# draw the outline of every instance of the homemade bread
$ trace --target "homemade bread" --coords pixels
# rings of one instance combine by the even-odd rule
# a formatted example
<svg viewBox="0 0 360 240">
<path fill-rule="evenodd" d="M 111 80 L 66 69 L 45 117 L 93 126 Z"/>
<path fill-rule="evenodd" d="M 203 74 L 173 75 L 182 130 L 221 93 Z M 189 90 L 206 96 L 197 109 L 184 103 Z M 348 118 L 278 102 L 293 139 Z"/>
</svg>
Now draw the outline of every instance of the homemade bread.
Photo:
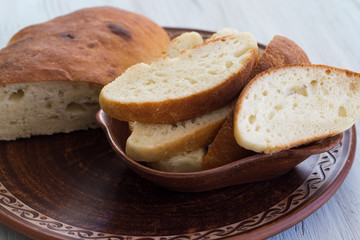
<svg viewBox="0 0 360 240">
<path fill-rule="evenodd" d="M 238 30 L 231 28 L 227 27 L 227 28 L 222 29 L 219 31 L 215 33 L 209 38 L 205 41 L 209 41 L 224 37 L 228 35 L 232 35 L 233 34 L 238 33 Z"/>
<path fill-rule="evenodd" d="M 234 114 L 234 130 L 235 138 L 239 145 L 254 152 L 273 153 L 288 149 L 340 133 L 349 128 L 360 118 L 360 74 L 336 68 L 320 65 L 303 64 L 270 69 L 256 76 L 245 88 L 241 94 L 237 103 Z"/>
<path fill-rule="evenodd" d="M 222 124 L 229 113 L 233 110 L 235 101 L 227 106 L 212 112 L 193 119 L 175 123 L 173 124 L 146 124 L 135 122 L 132 125 L 132 132 L 126 143 L 126 152 L 128 156 L 137 161 L 147 162 L 160 161 L 171 157 L 179 153 L 192 151 L 201 148 L 210 144 Z"/>
<path fill-rule="evenodd" d="M 110 7 L 99 7 L 80 10 L 67 15 L 56 18 L 45 23 L 35 25 L 25 28 L 14 35 L 6 47 L 0 50 L 0 100 L 0 140 L 8 140 L 40 134 L 51 134 L 59 132 L 69 132 L 75 130 L 96 127 L 95 114 L 99 108 L 98 101 L 98 95 L 102 87 L 113 80 L 131 65 L 141 62 L 148 62 L 157 57 L 168 47 L 170 41 L 165 30 L 147 18 L 137 14 Z"/>
<path fill-rule="evenodd" d="M 230 113 L 209 148 L 203 160 L 203 165 L 204 169 L 208 169 L 224 165 L 231 162 L 253 155 L 255 152 L 245 149 L 237 144 L 234 135 L 233 120 L 233 112 Z M 268 44 L 263 52 L 260 56 L 258 61 L 251 73 L 248 82 L 254 76 L 261 72 L 273 67 L 278 67 L 290 64 L 301 63 L 310 63 L 310 62 L 305 52 L 295 43 L 291 40 L 285 37 L 276 35 Z"/>
<path fill-rule="evenodd" d="M 100 96 L 100 104 L 102 109 L 111 116 L 124 121 L 137 121 L 145 123 L 174 123 L 194 118 L 225 106 L 238 95 L 255 63 L 257 54 L 257 42 L 250 33 L 237 33 L 201 44 L 189 50 L 181 52 L 179 56 L 172 58 L 165 58 L 159 59 L 149 64 L 142 63 L 132 66 L 114 81 L 106 85 L 102 90 Z"/>
<path fill-rule="evenodd" d="M 135 130 L 136 135 L 132 133 L 127 142 L 127 151 L 128 155 L 133 155 L 138 156 L 137 160 L 142 161 L 150 160 L 147 158 L 152 156 L 151 161 L 158 161 L 148 165 L 151 167 L 159 170 L 177 172 L 185 172 L 201 170 L 201 166 L 202 158 L 205 153 L 205 149 L 214 137 L 229 111 L 233 109 L 234 103 L 223 108 L 194 119 L 177 124 L 162 124 L 130 123 L 131 132 Z M 187 50 L 202 42 L 202 38 L 199 40 L 200 35 L 195 32 L 183 33 L 183 34 L 172 40 L 167 52 L 162 56 L 173 58 L 179 55 L 183 51 Z M 223 37 L 225 33 L 233 34 L 238 31 L 231 29 L 223 29 L 213 35 L 210 39 L 216 39 L 216 36 Z M 149 137 L 141 138 L 145 136 L 153 135 L 153 133 L 162 134 L 161 138 L 153 138 L 149 139 Z M 167 158 L 159 161 L 160 157 L 165 150 Z M 144 156 L 146 160 L 142 157 L 138 157 L 140 153 Z M 149 141 L 153 145 L 148 145 Z M 185 148 L 186 152 L 179 152 L 184 150 Z M 196 149 L 192 151 L 188 150 Z"/>
</svg>

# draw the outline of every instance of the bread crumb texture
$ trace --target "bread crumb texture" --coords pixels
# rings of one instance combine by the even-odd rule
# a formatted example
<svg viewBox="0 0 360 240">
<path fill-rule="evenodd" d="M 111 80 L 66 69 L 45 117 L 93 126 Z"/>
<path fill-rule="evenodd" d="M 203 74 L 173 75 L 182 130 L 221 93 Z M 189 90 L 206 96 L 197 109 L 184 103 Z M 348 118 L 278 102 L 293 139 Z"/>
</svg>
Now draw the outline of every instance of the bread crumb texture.
<svg viewBox="0 0 360 240">
<path fill-rule="evenodd" d="M 93 83 L 60 81 L 53 81 L 51 82 L 44 82 L 20 83 L 8 84 L 0 86 L 0 139 L 5 140 L 13 140 L 20 137 L 30 137 L 30 135 L 49 134 L 60 132 L 70 132 L 74 130 L 93 128 L 97 127 L 95 115 L 99 108 L 98 98 L 102 85 Z"/>
<path fill-rule="evenodd" d="M 141 63 L 131 67 L 123 74 L 114 81 L 106 85 L 103 89 L 100 96 L 100 104 L 104 111 L 113 116 L 122 120 L 131 121 L 131 119 L 121 119 L 122 112 L 122 108 L 127 109 L 132 104 L 162 103 L 174 100 L 184 99 L 190 96 L 201 95 L 206 92 L 213 91 L 219 86 L 238 73 L 252 58 L 257 47 L 257 43 L 253 36 L 249 33 L 235 33 L 230 35 L 203 43 L 186 51 L 182 51 L 180 55 L 172 58 L 166 57 L 154 61 L 150 64 Z M 115 107 L 117 113 L 113 112 Z M 137 111 L 141 110 L 140 106 Z"/>
<path fill-rule="evenodd" d="M 160 161 L 171 157 L 181 152 L 196 150 L 210 144 L 222 124 L 227 116 L 233 109 L 235 102 L 227 105 L 227 106 L 207 114 L 205 114 L 196 118 L 172 124 L 147 124 L 136 122 L 132 123 L 132 132 L 127 140 L 126 147 L 126 152 L 133 160 L 147 162 Z"/>
<path fill-rule="evenodd" d="M 329 136 L 337 134 L 351 127 L 360 118 L 360 77 L 357 73 L 320 65 L 297 65 L 280 68 L 267 71 L 253 79 L 241 95 L 235 111 L 235 137 L 240 146 L 258 152 L 271 153 L 297 146 Z"/>
</svg>

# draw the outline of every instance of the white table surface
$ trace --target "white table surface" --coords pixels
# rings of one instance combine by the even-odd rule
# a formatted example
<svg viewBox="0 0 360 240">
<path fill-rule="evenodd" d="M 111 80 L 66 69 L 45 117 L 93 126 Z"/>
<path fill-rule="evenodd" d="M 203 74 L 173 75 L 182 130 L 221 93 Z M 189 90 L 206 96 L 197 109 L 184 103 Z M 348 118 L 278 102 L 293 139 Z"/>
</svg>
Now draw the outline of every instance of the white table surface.
<svg viewBox="0 0 360 240">
<path fill-rule="evenodd" d="M 12 35 L 22 28 L 31 24 L 39 23 L 84 7 L 109 5 L 114 6 L 142 14 L 146 16 L 163 26 L 193 28 L 216 31 L 226 27 L 231 27 L 239 30 L 253 33 L 258 42 L 266 44 L 277 34 L 285 36 L 293 40 L 304 49 L 313 63 L 319 63 L 360 72 L 360 0 L 297 0 L 293 1 L 281 0 L 154 0 L 91 0 L 84 1 L 73 0 L 0 0 L 0 48 L 4 47 Z M 343 184 L 330 200 L 314 213 L 301 222 L 285 231 L 270 238 L 272 240 L 285 239 L 325 239 L 329 240 L 348 239 L 360 239 L 360 161 L 359 151 L 357 151 L 353 166 Z M 0 239 L 19 240 L 27 238 L 0 224 Z"/>
</svg>

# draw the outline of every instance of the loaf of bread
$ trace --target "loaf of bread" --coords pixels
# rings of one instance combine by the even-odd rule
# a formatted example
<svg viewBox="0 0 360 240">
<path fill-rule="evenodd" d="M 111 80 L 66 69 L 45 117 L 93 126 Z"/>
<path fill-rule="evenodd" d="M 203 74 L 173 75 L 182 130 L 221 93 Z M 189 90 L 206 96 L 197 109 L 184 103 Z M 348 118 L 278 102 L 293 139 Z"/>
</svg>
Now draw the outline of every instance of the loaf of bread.
<svg viewBox="0 0 360 240">
<path fill-rule="evenodd" d="M 148 162 L 160 161 L 171 157 L 179 153 L 193 151 L 206 146 L 210 144 L 222 124 L 229 113 L 233 110 L 235 101 L 227 106 L 203 115 L 196 118 L 171 124 L 147 124 L 136 122 L 132 123 L 132 132 L 126 143 L 126 152 L 128 156 L 137 161 Z"/>
<path fill-rule="evenodd" d="M 64 16 L 59 17 L 44 23 L 30 26 L 21 30 L 13 36 L 6 47 L 0 50 L 0 83 L 2 87 L 0 91 L 0 140 L 8 140 L 40 134 L 51 134 L 59 132 L 65 132 L 96 127 L 95 114 L 99 108 L 98 99 L 101 88 L 106 84 L 112 81 L 130 66 L 140 62 L 148 62 L 157 57 L 168 47 L 170 40 L 165 30 L 147 18 L 137 14 L 110 7 L 98 7 L 80 10 Z"/>
<path fill-rule="evenodd" d="M 360 117 L 360 74 L 336 68 L 320 65 L 300 64 L 270 69 L 256 76 L 245 88 L 241 94 L 237 103 L 234 114 L 234 130 L 235 138 L 239 145 L 252 151 L 270 154 L 308 143 L 343 132 L 352 126 Z"/>
<path fill-rule="evenodd" d="M 203 160 L 203 165 L 204 169 L 208 169 L 220 166 L 255 154 L 255 152 L 246 149 L 238 145 L 234 137 L 233 116 L 233 112 L 230 113 L 209 148 Z M 262 54 L 261 54 L 257 63 L 253 69 L 248 80 L 249 81 L 256 75 L 261 72 L 271 68 L 284 66 L 289 64 L 304 63 L 310 63 L 310 62 L 305 52 L 293 41 L 283 36 L 276 35 L 268 44 Z"/>
<path fill-rule="evenodd" d="M 239 93 L 250 73 L 255 63 L 257 56 L 257 42 L 250 33 L 236 33 L 201 44 L 189 50 L 183 52 L 175 58 L 161 58 L 149 64 L 142 63 L 132 66 L 118 78 L 103 88 L 100 95 L 100 104 L 102 109 L 111 116 L 124 121 L 136 121 L 144 123 L 174 123 L 194 118 L 225 106 L 231 102 Z"/>
</svg>

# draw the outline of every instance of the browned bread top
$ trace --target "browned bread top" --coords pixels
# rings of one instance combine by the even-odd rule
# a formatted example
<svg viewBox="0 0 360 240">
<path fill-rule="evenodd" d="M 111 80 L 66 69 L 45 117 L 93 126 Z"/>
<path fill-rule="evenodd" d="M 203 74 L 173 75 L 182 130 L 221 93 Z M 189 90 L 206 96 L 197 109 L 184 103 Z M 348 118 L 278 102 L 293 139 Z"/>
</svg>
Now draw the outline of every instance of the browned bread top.
<svg viewBox="0 0 360 240">
<path fill-rule="evenodd" d="M 43 23 L 26 27 L 14 35 L 6 47 L 0 50 L 0 84 L 20 82 L 30 82 L 56 80 L 62 80 L 92 82 L 104 85 L 112 81 L 130 66 L 139 62 L 146 62 L 160 55 L 167 47 L 170 41 L 165 30 L 144 16 L 112 7 L 98 7 L 79 10 Z"/>
</svg>

